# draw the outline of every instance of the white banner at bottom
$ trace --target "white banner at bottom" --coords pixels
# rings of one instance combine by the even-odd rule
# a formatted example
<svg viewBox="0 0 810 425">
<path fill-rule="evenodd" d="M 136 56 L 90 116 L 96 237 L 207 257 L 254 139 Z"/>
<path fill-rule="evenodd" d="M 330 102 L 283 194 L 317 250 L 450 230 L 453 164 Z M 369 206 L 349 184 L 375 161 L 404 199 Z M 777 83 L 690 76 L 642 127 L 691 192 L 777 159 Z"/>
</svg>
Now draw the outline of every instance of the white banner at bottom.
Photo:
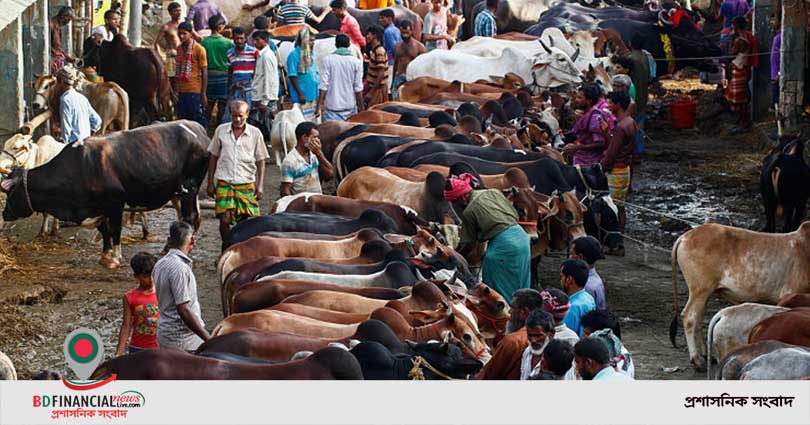
<svg viewBox="0 0 810 425">
<path fill-rule="evenodd" d="M 625 424 L 810 424 L 810 381 L 750 381 L 732 382 L 660 381 L 610 382 L 532 381 L 509 382 L 477 381 L 432 382 L 356 381 L 349 382 L 283 381 L 114 381 L 92 389 L 60 381 L 0 381 L 0 424 L 235 424 L 467 424 Z"/>
</svg>

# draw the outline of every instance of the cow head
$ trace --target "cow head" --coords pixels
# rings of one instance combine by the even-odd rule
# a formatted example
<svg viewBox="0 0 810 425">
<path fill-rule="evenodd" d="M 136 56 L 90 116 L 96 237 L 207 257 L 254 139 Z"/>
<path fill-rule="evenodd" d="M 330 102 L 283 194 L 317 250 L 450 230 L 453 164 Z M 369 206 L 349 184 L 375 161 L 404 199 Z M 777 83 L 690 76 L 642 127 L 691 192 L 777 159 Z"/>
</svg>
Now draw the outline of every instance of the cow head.
<svg viewBox="0 0 810 425">
<path fill-rule="evenodd" d="M 465 357 L 462 349 L 452 344 L 446 343 L 418 343 L 410 341 L 406 341 L 413 355 L 421 357 L 427 361 L 430 365 L 451 378 L 456 379 L 465 379 L 470 375 L 477 373 L 483 367 L 483 363 L 478 360 Z M 426 375 L 434 373 L 429 368 L 422 369 Z M 437 376 L 432 379 L 440 378 Z"/>
<path fill-rule="evenodd" d="M 437 222 L 444 224 L 455 224 L 460 221 L 449 202 L 444 197 L 445 177 L 441 174 L 434 171 L 427 175 L 425 181 L 425 199 L 423 199 L 426 214 L 425 217 L 428 221 Z"/>
<path fill-rule="evenodd" d="M 0 190 L 7 194 L 6 204 L 3 213 L 3 217 L 4 221 L 12 221 L 30 216 L 35 212 L 33 208 L 28 190 L 27 176 L 28 171 L 20 166 L 12 170 L 7 177 L 0 182 Z"/>
<path fill-rule="evenodd" d="M 542 228 L 547 233 L 549 238 L 548 243 L 551 248 L 557 250 L 562 250 L 566 249 L 569 241 L 577 237 L 585 235 L 584 224 L 584 216 L 588 208 L 577 199 L 575 191 L 560 194 L 554 193 L 550 196 L 536 193 L 534 195 L 538 203 L 544 206 L 548 212 L 542 216 L 543 225 Z"/>
<path fill-rule="evenodd" d="M 486 339 L 492 339 L 505 333 L 507 323 L 511 315 L 508 303 L 502 295 L 485 284 L 482 283 L 469 290 L 465 298 L 465 304 L 475 315 L 479 325 L 479 329 Z"/>
<path fill-rule="evenodd" d="M 581 71 L 574 63 L 579 55 L 580 50 L 578 48 L 571 57 L 558 48 L 549 46 L 540 39 L 537 40 L 545 50 L 534 58 L 531 70 L 534 80 L 533 84 L 543 88 L 553 88 L 568 84 L 577 84 L 581 82 Z"/>
<path fill-rule="evenodd" d="M 589 82 L 594 82 L 598 84 L 602 89 L 604 93 L 608 93 L 612 92 L 612 84 L 611 77 L 606 68 L 601 64 L 594 65 L 589 63 L 588 68 L 585 72 L 585 80 Z"/>
<path fill-rule="evenodd" d="M 539 237 L 537 226 L 538 214 L 538 208 L 533 196 L 533 191 L 529 188 L 519 188 L 514 186 L 508 189 L 503 190 L 504 194 L 512 203 L 518 215 L 518 222 L 527 234 L 531 242 L 535 242 Z"/>
<path fill-rule="evenodd" d="M 48 109 L 50 99 L 52 98 L 53 90 L 56 84 L 56 77 L 49 75 L 43 75 L 41 76 L 36 76 L 36 80 L 34 83 L 35 97 L 32 106 L 35 112 L 37 112 Z"/>
<path fill-rule="evenodd" d="M 0 154 L 0 175 L 7 176 L 11 173 L 11 169 L 15 167 L 22 167 L 33 168 L 33 164 L 32 160 L 35 159 L 35 152 L 36 146 L 31 141 L 32 135 L 16 134 L 4 142 L 3 150 Z"/>
<path fill-rule="evenodd" d="M 463 315 L 455 312 L 452 306 L 444 303 L 444 308 L 438 311 L 414 311 L 410 312 L 411 316 L 426 323 L 430 323 L 438 332 L 443 341 L 454 344 L 461 348 L 468 357 L 480 360 L 485 364 L 491 357 L 491 348 L 487 345 L 475 324 Z"/>
</svg>

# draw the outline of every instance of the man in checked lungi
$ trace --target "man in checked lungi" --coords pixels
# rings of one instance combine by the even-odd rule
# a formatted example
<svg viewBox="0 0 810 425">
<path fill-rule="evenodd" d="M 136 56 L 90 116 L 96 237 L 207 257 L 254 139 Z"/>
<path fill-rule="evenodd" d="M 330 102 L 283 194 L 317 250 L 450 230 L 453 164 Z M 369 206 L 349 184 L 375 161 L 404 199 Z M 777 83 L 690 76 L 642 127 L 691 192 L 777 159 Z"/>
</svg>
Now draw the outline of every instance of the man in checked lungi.
<svg viewBox="0 0 810 425">
<path fill-rule="evenodd" d="M 258 201 L 262 199 L 265 161 L 269 157 L 261 131 L 247 122 L 249 107 L 245 101 L 233 101 L 231 105 L 231 122 L 219 125 L 215 131 L 208 149 L 211 154 L 208 171 L 208 196 L 215 196 L 215 214 L 221 223 L 219 227 L 221 238 L 229 231 L 231 226 L 248 217 L 258 216 L 260 212 Z"/>
</svg>

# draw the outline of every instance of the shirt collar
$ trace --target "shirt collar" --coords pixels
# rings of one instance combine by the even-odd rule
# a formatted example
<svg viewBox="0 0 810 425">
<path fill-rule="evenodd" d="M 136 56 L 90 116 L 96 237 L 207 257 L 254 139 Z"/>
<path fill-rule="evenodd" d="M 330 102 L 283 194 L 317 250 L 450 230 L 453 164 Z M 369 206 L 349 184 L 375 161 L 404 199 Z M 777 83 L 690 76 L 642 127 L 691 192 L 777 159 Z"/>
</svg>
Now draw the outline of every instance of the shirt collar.
<svg viewBox="0 0 810 425">
<path fill-rule="evenodd" d="M 608 375 L 609 375 L 613 372 L 615 372 L 612 367 L 608 365 L 603 369 L 598 372 L 593 378 L 592 380 L 596 380 L 603 376 Z"/>
<path fill-rule="evenodd" d="M 585 288 L 581 289 L 570 296 L 569 295 L 569 300 L 576 297 L 580 296 L 581 294 L 585 292 Z"/>
<path fill-rule="evenodd" d="M 193 261 L 193 260 L 180 250 L 175 248 L 171 248 L 169 252 L 169 253 L 178 257 L 186 263 L 190 265 Z"/>
</svg>

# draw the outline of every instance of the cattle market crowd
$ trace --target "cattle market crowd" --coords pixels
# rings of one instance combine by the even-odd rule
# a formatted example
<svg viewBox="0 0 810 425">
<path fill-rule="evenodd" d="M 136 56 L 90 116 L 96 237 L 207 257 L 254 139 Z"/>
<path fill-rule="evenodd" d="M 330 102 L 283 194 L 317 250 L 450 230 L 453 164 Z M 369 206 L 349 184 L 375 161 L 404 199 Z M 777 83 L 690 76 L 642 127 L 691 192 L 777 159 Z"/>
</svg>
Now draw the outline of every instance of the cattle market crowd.
<svg viewBox="0 0 810 425">
<path fill-rule="evenodd" d="M 126 267 L 120 246 L 124 208 L 157 209 L 172 201 L 177 212 L 162 253 L 137 252 L 129 261 L 135 286 L 121 297 L 123 315 L 114 357 L 97 368 L 94 380 L 115 372 L 119 379 L 351 379 L 634 380 L 636 368 L 597 266 L 606 256 L 625 256 L 624 234 L 635 166 L 643 159 L 652 87 L 689 67 L 715 83 L 737 120 L 730 135 L 751 132 L 749 81 L 768 53 L 777 104 L 781 16 L 773 15 L 773 45 L 759 47 L 750 31 L 751 13 L 747 0 L 710 1 L 707 9 L 688 9 L 673 1 L 593 8 L 566 2 L 391 0 L 269 0 L 243 7 L 238 16 L 226 16 L 219 1 L 199 0 L 189 6 L 168 3 L 169 17 L 148 47 L 132 47 L 120 30 L 121 12 L 111 8 L 84 44 L 81 60 L 64 52 L 60 33 L 76 16 L 70 7 L 61 7 L 50 23 L 51 75 L 37 79 L 38 105 L 52 113 L 47 134 L 35 143 L 20 134 L 6 142 L 1 164 L 5 222 L 41 213 L 55 217 L 54 233 L 60 222 L 96 226 L 103 237 L 102 266 Z M 810 225 L 802 224 L 809 189 L 810 176 L 800 139 L 784 138 L 763 164 L 763 193 L 770 232 L 775 231 L 774 210 L 785 211 L 785 233 L 775 237 L 711 223 L 684 233 L 673 246 L 673 267 L 680 266 L 690 292 L 682 318 L 691 360 L 701 370 L 715 356 L 723 379 L 797 379 L 810 376 L 808 368 L 775 369 L 776 359 L 810 363 L 795 329 L 810 318 L 799 306 L 807 302 L 809 269 L 791 261 L 781 282 L 760 278 L 767 263 L 786 264 L 787 246 L 810 244 Z M 198 198 L 211 197 L 223 247 L 217 265 L 224 319 L 214 325 L 203 322 L 192 255 L 201 219 Z M 715 354 L 700 335 L 706 302 L 717 290 L 744 304 L 722 310 Z M 756 271 L 712 249 L 731 240 L 764 253 Z M 551 251 L 565 251 L 557 285 L 538 281 L 539 259 Z M 270 211 L 259 211 L 267 186 L 279 194 Z M 267 166 L 280 168 L 279 181 L 268 181 Z M 679 322 L 676 315 L 670 333 L 674 344 Z M 17 154 L 36 145 L 37 155 Z"/>
</svg>

